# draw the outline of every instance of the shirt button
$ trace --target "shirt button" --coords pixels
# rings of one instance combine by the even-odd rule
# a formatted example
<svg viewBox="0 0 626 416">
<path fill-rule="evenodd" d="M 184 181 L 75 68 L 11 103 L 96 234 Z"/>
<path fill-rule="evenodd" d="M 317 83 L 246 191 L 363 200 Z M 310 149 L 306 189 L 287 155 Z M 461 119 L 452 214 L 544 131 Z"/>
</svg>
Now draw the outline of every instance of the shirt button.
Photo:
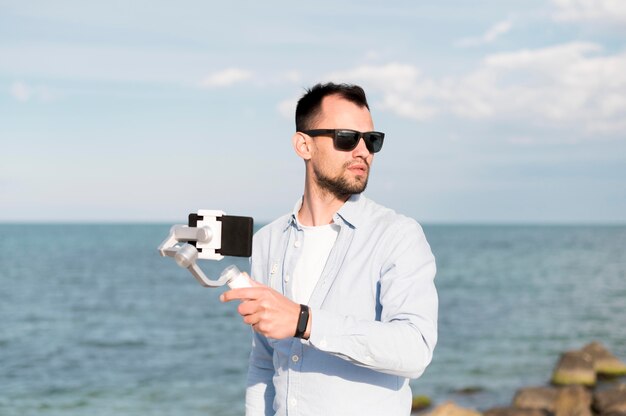
<svg viewBox="0 0 626 416">
<path fill-rule="evenodd" d="M 294 242 L 294 246 L 295 248 L 299 248 L 301 246 L 301 242 L 298 240 Z"/>
<path fill-rule="evenodd" d="M 293 406 L 296 406 L 297 404 L 297 400 L 295 398 L 291 398 L 290 400 L 290 404 Z"/>
<path fill-rule="evenodd" d="M 299 360 L 299 356 L 297 355 L 293 355 L 292 357 L 292 361 L 295 363 L 297 363 Z"/>
<path fill-rule="evenodd" d="M 287 282 L 288 282 L 290 278 L 289 274 L 286 274 L 284 279 L 286 283 Z"/>
</svg>

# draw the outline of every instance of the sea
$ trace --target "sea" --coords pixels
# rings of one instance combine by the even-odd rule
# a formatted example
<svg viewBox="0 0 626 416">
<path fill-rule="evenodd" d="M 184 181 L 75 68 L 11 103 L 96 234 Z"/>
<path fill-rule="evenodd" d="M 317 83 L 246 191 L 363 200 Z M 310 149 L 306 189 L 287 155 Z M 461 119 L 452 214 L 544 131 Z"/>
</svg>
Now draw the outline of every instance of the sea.
<svg viewBox="0 0 626 416">
<path fill-rule="evenodd" d="M 185 270 L 178 267 L 172 259 L 158 256 L 157 247 L 167 235 L 171 224 L 0 224 L 0 416 L 57 415 L 186 415 L 242 415 L 248 354 L 250 349 L 250 328 L 241 323 L 234 304 L 221 304 L 218 298 L 223 289 L 204 288 Z M 421 378 L 410 382 L 415 395 L 429 396 L 435 405 L 448 401 L 480 410 L 509 404 L 518 388 L 547 385 L 561 352 L 579 348 L 597 339 L 621 359 L 626 360 L 626 225 L 464 225 L 424 224 L 424 229 L 438 262 L 436 282 L 440 298 L 439 339 L 432 363 Z M 230 263 L 249 271 L 248 259 L 228 257 L 220 261 L 201 261 L 201 267 L 214 278 Z"/>
</svg>

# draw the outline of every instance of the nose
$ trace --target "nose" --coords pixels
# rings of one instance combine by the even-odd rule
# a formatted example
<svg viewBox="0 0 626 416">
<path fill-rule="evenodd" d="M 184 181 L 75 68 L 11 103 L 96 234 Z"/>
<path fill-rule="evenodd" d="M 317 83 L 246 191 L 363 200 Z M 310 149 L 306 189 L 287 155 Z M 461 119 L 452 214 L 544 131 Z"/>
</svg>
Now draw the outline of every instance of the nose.
<svg viewBox="0 0 626 416">
<path fill-rule="evenodd" d="M 353 156 L 356 157 L 360 157 L 364 158 L 369 157 L 370 153 L 366 146 L 365 142 L 363 138 L 360 138 L 358 143 L 354 150 L 353 151 Z"/>
</svg>

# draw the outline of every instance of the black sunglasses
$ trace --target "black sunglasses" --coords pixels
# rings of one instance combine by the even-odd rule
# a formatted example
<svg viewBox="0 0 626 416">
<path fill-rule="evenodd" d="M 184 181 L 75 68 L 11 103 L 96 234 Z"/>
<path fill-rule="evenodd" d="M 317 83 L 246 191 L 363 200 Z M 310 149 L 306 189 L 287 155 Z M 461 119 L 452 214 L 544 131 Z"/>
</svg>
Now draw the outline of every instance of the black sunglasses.
<svg viewBox="0 0 626 416">
<path fill-rule="evenodd" d="M 346 151 L 350 151 L 356 148 L 361 137 L 363 138 L 367 148 L 370 153 L 375 153 L 380 151 L 382 147 L 385 134 L 377 131 L 363 132 L 347 129 L 315 129 L 301 132 L 312 137 L 327 135 L 332 135 L 334 147 L 338 150 Z"/>
</svg>

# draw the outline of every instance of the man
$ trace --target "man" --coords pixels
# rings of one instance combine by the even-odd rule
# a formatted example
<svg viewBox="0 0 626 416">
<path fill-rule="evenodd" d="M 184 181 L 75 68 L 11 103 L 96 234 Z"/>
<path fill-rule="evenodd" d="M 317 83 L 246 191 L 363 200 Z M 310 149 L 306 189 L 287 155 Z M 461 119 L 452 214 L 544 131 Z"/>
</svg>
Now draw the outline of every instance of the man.
<svg viewBox="0 0 626 416">
<path fill-rule="evenodd" d="M 292 138 L 294 150 L 305 163 L 305 191 L 292 212 L 267 225 L 255 235 L 251 265 L 253 287 L 226 291 L 221 301 L 241 300 L 237 310 L 254 331 L 246 397 L 246 415 L 409 415 L 411 405 L 411 391 L 408 381 L 421 375 L 431 360 L 437 337 L 437 293 L 434 285 L 435 261 L 421 228 L 415 221 L 377 204 L 361 195 L 366 187 L 374 153 L 381 150 L 384 134 L 375 131 L 364 91 L 356 85 L 317 84 L 299 100 L 296 111 L 296 132 Z"/>
</svg>

